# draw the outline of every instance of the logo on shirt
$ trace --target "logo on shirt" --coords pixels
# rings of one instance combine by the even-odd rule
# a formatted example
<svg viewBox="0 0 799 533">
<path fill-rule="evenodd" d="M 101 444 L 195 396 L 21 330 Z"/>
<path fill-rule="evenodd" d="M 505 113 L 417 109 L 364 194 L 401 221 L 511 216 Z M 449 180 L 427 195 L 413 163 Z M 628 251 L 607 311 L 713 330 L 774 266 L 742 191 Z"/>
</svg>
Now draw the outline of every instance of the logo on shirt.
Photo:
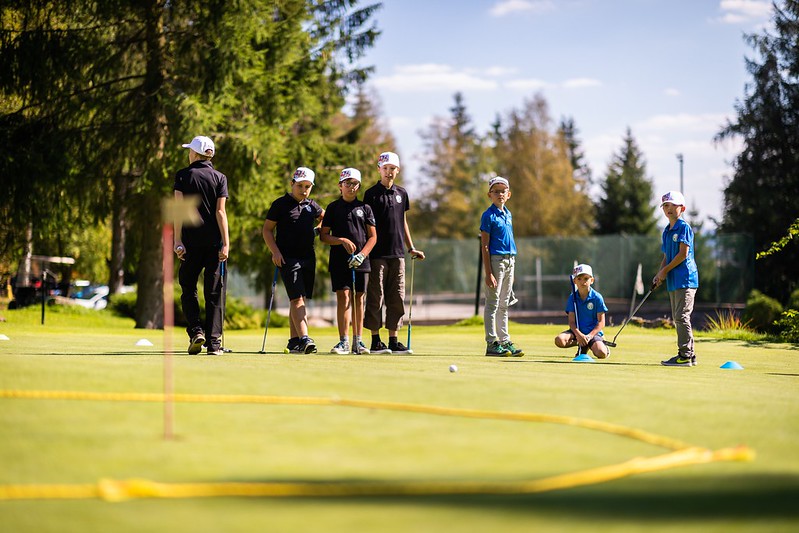
<svg viewBox="0 0 799 533">
<path fill-rule="evenodd" d="M 675 233 L 672 237 L 673 242 L 677 243 L 676 242 L 678 241 L 678 235 L 676 234 Z"/>
<path fill-rule="evenodd" d="M 593 302 L 588 302 L 590 303 L 587 303 L 586 307 L 588 310 L 592 310 L 594 309 L 594 305 Z"/>
<path fill-rule="evenodd" d="M 364 217 L 364 213 L 362 209 L 358 208 L 360 209 L 356 209 L 355 212 L 354 212 L 356 216 L 362 218 Z"/>
<path fill-rule="evenodd" d="M 402 202 L 402 198 L 401 195 L 397 194 L 395 198 L 397 203 L 401 203 Z"/>
<path fill-rule="evenodd" d="M 312 210 L 310 203 L 303 207 L 306 211 L 311 212 Z"/>
</svg>

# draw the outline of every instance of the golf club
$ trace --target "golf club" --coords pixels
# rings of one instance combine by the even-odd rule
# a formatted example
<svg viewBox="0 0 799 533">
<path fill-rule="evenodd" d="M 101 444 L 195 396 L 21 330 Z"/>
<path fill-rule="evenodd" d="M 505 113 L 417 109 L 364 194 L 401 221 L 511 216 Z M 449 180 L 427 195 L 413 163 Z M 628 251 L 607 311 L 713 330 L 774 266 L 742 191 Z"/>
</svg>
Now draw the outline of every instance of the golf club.
<svg viewBox="0 0 799 533">
<path fill-rule="evenodd" d="M 407 347 L 410 353 L 411 345 L 412 319 L 413 295 L 414 280 L 415 262 L 415 256 L 412 256 L 411 259 L 412 268 L 411 269 L 410 292 L 410 298 L 408 318 L 408 328 L 407 343 Z"/>
<path fill-rule="evenodd" d="M 352 274 L 352 289 L 350 297 L 350 302 L 352 309 L 352 331 L 353 335 L 352 348 L 352 353 L 358 355 L 360 354 L 360 347 L 355 333 L 357 329 L 357 321 L 356 298 L 356 271 L 354 266 L 351 270 Z M 350 257 L 354 257 L 354 253 L 353 255 Z"/>
<path fill-rule="evenodd" d="M 265 346 L 269 324 L 270 323 L 271 313 L 273 305 L 274 297 L 275 290 L 278 277 L 279 268 L 275 267 L 273 279 L 271 286 L 270 301 L 269 300 L 268 311 L 265 326 L 265 328 L 261 350 L 257 353 L 265 354 Z"/>
<path fill-rule="evenodd" d="M 232 349 L 225 348 L 224 325 L 226 313 L 226 270 L 225 266 L 227 261 L 220 261 L 220 268 L 219 266 L 220 273 L 222 293 L 222 325 L 221 348 L 224 353 L 231 353 Z"/>
<path fill-rule="evenodd" d="M 614 336 L 612 341 L 604 341 L 607 346 L 612 347 L 617 347 L 616 340 L 617 338 L 626 325 L 638 311 L 642 306 L 653 291 L 657 286 L 653 283 L 649 290 L 638 305 L 630 314 L 624 321 L 620 329 Z"/>
<path fill-rule="evenodd" d="M 579 299 L 579 294 L 574 280 L 574 276 L 570 274 L 570 279 L 573 296 L 573 304 L 575 316 L 575 323 L 578 330 L 579 330 L 579 316 L 577 302 L 578 297 Z M 577 341 L 577 352 L 575 356 L 576 358 L 582 354 L 586 354 L 588 350 L 588 346 L 583 347 L 579 345 L 579 341 Z M 575 336 L 575 340 L 577 340 L 576 335 Z"/>
</svg>

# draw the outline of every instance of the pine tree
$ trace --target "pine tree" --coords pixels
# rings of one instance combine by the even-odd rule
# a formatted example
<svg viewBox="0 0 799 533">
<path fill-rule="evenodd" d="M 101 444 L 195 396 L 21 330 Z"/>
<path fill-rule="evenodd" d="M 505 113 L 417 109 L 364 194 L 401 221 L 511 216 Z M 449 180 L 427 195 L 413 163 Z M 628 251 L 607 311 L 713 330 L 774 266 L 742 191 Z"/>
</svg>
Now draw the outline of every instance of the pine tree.
<svg viewBox="0 0 799 533">
<path fill-rule="evenodd" d="M 424 191 L 418 202 L 418 207 L 412 215 L 414 231 L 421 235 L 450 238 L 469 238 L 478 235 L 479 218 L 487 203 L 486 192 L 487 165 L 482 141 L 475 131 L 461 94 L 456 92 L 448 119 L 436 118 L 424 136 L 428 157 L 422 169 L 423 178 L 422 187 Z"/>
<path fill-rule="evenodd" d="M 597 215 L 597 234 L 617 234 L 640 235 L 650 234 L 656 231 L 657 223 L 655 216 L 655 208 L 652 204 L 653 194 L 653 183 L 646 175 L 646 166 L 644 157 L 628 127 L 623 141 L 624 145 L 609 164 L 605 177 L 601 184 L 602 195 L 596 205 Z"/>
<path fill-rule="evenodd" d="M 799 0 L 785 0 L 779 4 L 775 2 L 774 33 L 765 32 L 746 36 L 758 59 L 747 59 L 746 67 L 753 80 L 745 87 L 743 100 L 736 103 L 737 118 L 727 124 L 717 136 L 718 141 L 738 136 L 743 142 L 743 151 L 733 160 L 734 176 L 725 190 L 723 219 L 720 229 L 725 232 L 744 232 L 753 235 L 756 250 L 762 251 L 779 239 L 799 214 L 797 200 L 799 190 Z M 799 262 L 799 242 L 793 240 L 779 253 L 755 262 L 755 288 L 785 302 L 797 285 L 796 266 Z"/>
<path fill-rule="evenodd" d="M 138 280 L 137 327 L 160 327 L 163 322 L 160 199 L 170 196 L 173 172 L 186 164 L 185 152 L 178 146 L 202 131 L 217 141 L 215 165 L 228 175 L 231 198 L 232 258 L 246 268 L 266 264 L 259 230 L 269 199 L 285 186 L 292 168 L 300 163 L 325 169 L 338 154 L 330 121 L 344 104 L 344 94 L 351 83 L 364 78 L 369 70 L 349 66 L 376 38 L 378 31 L 367 23 L 378 5 L 357 9 L 355 0 L 244 0 L 240 2 L 165 2 L 157 0 L 71 0 L 68 6 L 44 0 L 19 1 L 2 13 L 0 36 L 0 88 L 4 111 L 0 124 L 4 137 L 32 139 L 20 157 L 3 163 L 2 172 L 15 178 L 13 199 L 52 188 L 75 205 L 85 204 L 98 219 L 107 215 L 111 204 L 115 215 L 114 228 L 131 229 L 126 242 L 112 245 L 115 255 L 125 250 Z M 33 207 L 20 212 L 31 220 Z"/>
</svg>

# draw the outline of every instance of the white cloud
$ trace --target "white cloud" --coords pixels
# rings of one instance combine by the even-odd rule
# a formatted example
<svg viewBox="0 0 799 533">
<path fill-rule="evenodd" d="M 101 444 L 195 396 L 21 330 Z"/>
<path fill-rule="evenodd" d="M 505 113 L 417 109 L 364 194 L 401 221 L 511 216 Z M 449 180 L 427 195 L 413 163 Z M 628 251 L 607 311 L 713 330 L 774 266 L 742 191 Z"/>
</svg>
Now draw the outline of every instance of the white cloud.
<svg viewBox="0 0 799 533">
<path fill-rule="evenodd" d="M 425 92 L 448 91 L 477 90 L 492 90 L 497 89 L 499 85 L 496 81 L 485 79 L 483 75 L 478 75 L 468 69 L 459 70 L 447 65 L 428 63 L 429 64 L 402 65 L 395 67 L 393 75 L 376 77 L 373 84 L 379 89 L 398 92 Z"/>
<path fill-rule="evenodd" d="M 720 0 L 719 7 L 722 15 L 716 21 L 726 24 L 740 24 L 750 22 L 757 22 L 767 18 L 771 15 L 772 9 L 772 5 L 770 0 Z"/>
<path fill-rule="evenodd" d="M 489 12 L 493 17 L 502 17 L 513 13 L 524 12 L 541 13 L 554 10 L 555 6 L 551 0 L 501 0 L 492 7 Z"/>
<path fill-rule="evenodd" d="M 523 91 L 535 91 L 550 86 L 550 84 L 542 80 L 536 79 L 517 79 L 508 81 L 503 84 L 508 89 Z"/>
<path fill-rule="evenodd" d="M 575 78 L 567 80 L 562 83 L 563 88 L 570 89 L 574 89 L 592 87 L 597 87 L 602 86 L 602 83 L 598 80 L 590 78 Z"/>
<path fill-rule="evenodd" d="M 677 89 L 673 88 L 667 88 L 662 92 L 667 96 L 672 97 L 676 97 L 681 96 L 681 92 Z"/>
<path fill-rule="evenodd" d="M 683 113 L 672 115 L 655 115 L 632 126 L 634 136 L 636 131 L 651 133 L 656 132 L 672 132 L 677 131 L 681 132 L 700 133 L 714 135 L 720 130 L 725 122 L 729 117 L 724 114 L 694 114 Z"/>
</svg>

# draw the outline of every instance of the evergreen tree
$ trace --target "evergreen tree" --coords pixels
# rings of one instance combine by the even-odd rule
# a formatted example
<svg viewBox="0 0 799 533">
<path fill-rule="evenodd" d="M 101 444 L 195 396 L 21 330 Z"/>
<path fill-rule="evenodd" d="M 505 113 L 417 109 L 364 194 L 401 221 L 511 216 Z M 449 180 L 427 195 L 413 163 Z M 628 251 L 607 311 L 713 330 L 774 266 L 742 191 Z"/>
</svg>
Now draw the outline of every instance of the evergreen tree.
<svg viewBox="0 0 799 533">
<path fill-rule="evenodd" d="M 574 170 L 565 136 L 554 130 L 545 99 L 540 94 L 525 102 L 522 109 L 511 111 L 504 123 L 497 120 L 494 127 L 494 136 L 499 136 L 492 151 L 496 173 L 510 179 L 512 197 L 508 205 L 514 217 L 514 232 L 518 236 L 586 235 L 590 232 L 594 219 L 591 202 L 583 189 L 584 185 L 575 178 Z"/>
<path fill-rule="evenodd" d="M 300 164 L 325 169 L 337 158 L 337 143 L 331 137 L 330 119 L 340 110 L 349 84 L 366 76 L 367 70 L 348 67 L 377 36 L 374 26 L 365 27 L 378 5 L 357 9 L 355 0 L 249 0 L 213 3 L 190 0 L 182 2 L 128 0 L 49 2 L 45 0 L 12 1 L 0 16 L 0 83 L 4 112 L 0 120 L 0 129 L 9 140 L 26 139 L 20 157 L 4 162 L 2 172 L 16 180 L 3 211 L 27 193 L 56 191 L 74 205 L 86 205 L 88 210 L 63 209 L 61 213 L 88 212 L 101 219 L 113 205 L 115 231 L 133 230 L 126 243 L 113 242 L 114 255 L 126 250 L 136 264 L 134 269 L 138 284 L 137 327 L 160 327 L 163 322 L 160 201 L 171 195 L 172 175 L 187 162 L 180 144 L 201 132 L 215 138 L 219 147 L 215 165 L 228 175 L 231 195 L 232 260 L 253 270 L 267 263 L 259 232 L 268 203 L 285 185 L 292 169 Z M 32 201 L 19 214 L 36 220 Z M 124 262 L 112 258 L 113 270 Z"/>
<path fill-rule="evenodd" d="M 786 0 L 775 4 L 774 33 L 765 32 L 746 36 L 758 57 L 745 61 L 752 80 L 745 88 L 743 100 L 736 102 L 737 119 L 728 123 L 717 136 L 717 141 L 737 136 L 743 140 L 743 149 L 733 162 L 734 174 L 725 191 L 723 219 L 720 229 L 725 232 L 744 232 L 753 235 L 756 249 L 762 251 L 779 239 L 799 214 L 797 199 L 799 195 L 799 0 Z M 756 261 L 755 288 L 785 302 L 797 285 L 796 266 L 799 262 L 799 243 L 795 240 L 786 245 L 782 252 Z"/>
<path fill-rule="evenodd" d="M 415 232 L 432 237 L 457 238 L 468 238 L 477 236 L 480 215 L 487 205 L 486 190 L 487 167 L 483 145 L 473 126 L 461 93 L 455 93 L 454 104 L 450 109 L 449 119 L 436 118 L 424 136 L 428 157 L 422 169 L 423 178 L 422 185 L 423 192 L 418 202 L 418 207 L 411 215 Z"/>
<path fill-rule="evenodd" d="M 641 235 L 655 233 L 657 228 L 656 207 L 652 205 L 653 191 L 653 183 L 646 175 L 646 165 L 642 154 L 629 128 L 623 140 L 624 145 L 618 153 L 614 155 L 601 186 L 602 194 L 596 206 L 597 216 L 597 234 L 618 234 Z"/>
<path fill-rule="evenodd" d="M 585 159 L 585 155 L 578 137 L 579 132 L 572 117 L 562 119 L 559 130 L 566 143 L 569 158 L 573 168 L 573 175 L 576 183 L 579 189 L 587 193 L 592 183 L 592 173 L 588 164 Z"/>
</svg>

